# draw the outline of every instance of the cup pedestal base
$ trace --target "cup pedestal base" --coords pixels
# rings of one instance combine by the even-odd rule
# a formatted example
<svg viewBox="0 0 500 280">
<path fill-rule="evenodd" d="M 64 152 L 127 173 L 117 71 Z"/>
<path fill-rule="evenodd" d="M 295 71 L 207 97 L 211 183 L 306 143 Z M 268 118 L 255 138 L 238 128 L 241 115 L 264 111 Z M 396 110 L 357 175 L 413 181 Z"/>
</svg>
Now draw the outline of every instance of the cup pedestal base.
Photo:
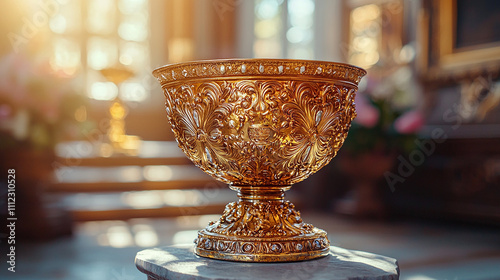
<svg viewBox="0 0 500 280">
<path fill-rule="evenodd" d="M 204 229 L 198 232 L 198 236 L 196 240 L 195 252 L 198 256 L 224 260 L 250 262 L 277 262 L 300 261 L 318 258 L 328 254 L 330 245 L 326 232 L 302 221 L 299 212 L 295 210 L 293 204 L 280 198 L 272 200 L 246 199 L 240 195 L 240 200 L 227 205 L 221 218 L 217 222 L 212 222 Z"/>
<path fill-rule="evenodd" d="M 236 238 L 207 232 L 205 229 L 199 231 L 196 245 L 194 250 L 197 255 L 210 258 L 223 260 L 249 262 L 284 262 L 310 260 L 328 255 L 329 251 L 329 243 L 326 236 L 326 232 L 320 229 L 314 228 L 314 232 L 307 234 L 292 237 L 280 238 L 263 238 L 241 237 Z"/>
</svg>

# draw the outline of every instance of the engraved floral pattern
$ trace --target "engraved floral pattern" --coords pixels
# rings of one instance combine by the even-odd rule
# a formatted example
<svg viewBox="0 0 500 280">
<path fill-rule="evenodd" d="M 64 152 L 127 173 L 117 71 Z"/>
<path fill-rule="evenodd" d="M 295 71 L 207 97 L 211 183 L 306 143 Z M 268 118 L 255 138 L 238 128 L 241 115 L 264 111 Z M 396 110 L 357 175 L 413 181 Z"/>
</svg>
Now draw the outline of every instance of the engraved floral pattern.
<svg viewBox="0 0 500 280">
<path fill-rule="evenodd" d="M 180 146 L 189 158 L 198 166 L 208 173 L 212 175 L 217 172 L 220 167 L 221 157 L 224 153 L 222 150 L 222 136 L 221 129 L 223 125 L 222 123 L 230 108 L 228 104 L 221 102 L 225 97 L 221 89 L 217 83 L 205 83 L 197 86 L 195 91 L 193 85 L 184 85 L 177 88 L 172 88 L 170 93 L 165 93 L 171 97 L 176 98 L 166 98 L 166 107 L 167 115 Z"/>
<path fill-rule="evenodd" d="M 351 106 L 353 102 L 341 93 L 343 88 L 333 85 L 313 83 L 301 83 L 295 87 L 294 96 L 294 101 L 283 105 L 283 109 L 285 115 L 289 116 L 292 121 L 289 133 L 291 140 L 285 149 L 286 157 L 290 159 L 286 167 L 290 169 L 294 169 L 298 172 L 307 172 L 311 173 L 316 171 L 329 162 L 333 158 L 345 139 L 353 115 L 345 116 L 346 113 L 352 114 L 352 112 L 343 112 L 342 108 Z"/>
<path fill-rule="evenodd" d="M 261 202 L 256 202 L 252 203 L 240 201 L 229 203 L 226 207 L 224 212 L 219 221 L 211 223 L 206 229 L 209 232 L 227 235 L 262 237 L 294 236 L 306 233 L 312 233 L 314 226 L 303 222 L 298 211 L 295 210 L 293 204 L 287 201 L 283 203 Z"/>
<path fill-rule="evenodd" d="M 198 83 L 185 83 L 164 87 L 166 99 L 167 115 L 180 146 L 190 159 L 207 173 L 224 182 L 240 185 L 289 185 L 302 180 L 328 163 L 336 154 L 344 140 L 355 112 L 349 108 L 353 107 L 353 92 L 355 88 L 331 82 L 285 81 L 269 80 L 218 81 Z"/>
</svg>

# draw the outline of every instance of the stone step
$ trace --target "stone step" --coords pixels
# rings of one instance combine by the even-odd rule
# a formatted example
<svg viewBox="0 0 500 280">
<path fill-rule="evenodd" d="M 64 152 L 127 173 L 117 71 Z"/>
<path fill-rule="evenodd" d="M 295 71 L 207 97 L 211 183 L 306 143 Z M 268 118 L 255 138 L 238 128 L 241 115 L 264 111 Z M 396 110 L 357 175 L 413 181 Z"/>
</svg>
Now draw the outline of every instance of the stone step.
<svg viewBox="0 0 500 280">
<path fill-rule="evenodd" d="M 149 165 L 145 166 L 128 166 L 94 167 L 76 166 L 59 168 L 54 171 L 53 183 L 46 188 L 48 192 L 76 193 L 85 192 L 109 192 L 128 191 L 151 190 L 176 189 L 193 189 L 216 188 L 226 187 L 228 185 L 218 182 L 195 166 L 191 165 L 176 166 L 164 165 Z"/>
<path fill-rule="evenodd" d="M 141 141 L 137 151 L 131 155 L 130 154 L 110 153 L 107 149 L 103 149 L 103 144 L 93 143 L 86 141 L 73 141 L 71 142 L 64 142 L 57 145 L 55 150 L 56 154 L 56 166 L 62 167 L 79 166 L 92 166 L 96 167 L 111 166 L 119 166 L 136 165 L 140 166 L 151 165 L 183 165 L 192 163 L 177 145 L 176 141 Z"/>
</svg>

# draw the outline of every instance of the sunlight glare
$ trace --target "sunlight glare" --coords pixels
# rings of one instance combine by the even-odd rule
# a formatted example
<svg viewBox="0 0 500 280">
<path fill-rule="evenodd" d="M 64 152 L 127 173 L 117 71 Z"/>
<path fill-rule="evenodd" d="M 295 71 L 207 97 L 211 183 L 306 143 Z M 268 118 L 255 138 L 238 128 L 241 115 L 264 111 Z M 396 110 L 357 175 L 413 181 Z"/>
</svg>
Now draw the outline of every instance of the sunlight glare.
<svg viewBox="0 0 500 280">
<path fill-rule="evenodd" d="M 130 246 L 134 245 L 133 244 L 133 240 L 132 235 L 129 230 L 128 227 L 124 226 L 113 226 L 108 229 L 107 235 L 110 246 L 117 248 L 122 248 Z"/>
</svg>

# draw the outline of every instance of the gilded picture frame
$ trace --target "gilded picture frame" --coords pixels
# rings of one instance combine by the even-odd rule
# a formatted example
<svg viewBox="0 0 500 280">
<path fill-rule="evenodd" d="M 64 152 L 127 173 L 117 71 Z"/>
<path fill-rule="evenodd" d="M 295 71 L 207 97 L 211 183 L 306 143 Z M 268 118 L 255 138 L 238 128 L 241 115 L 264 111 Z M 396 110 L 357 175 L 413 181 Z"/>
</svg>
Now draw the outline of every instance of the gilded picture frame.
<svg viewBox="0 0 500 280">
<path fill-rule="evenodd" d="M 500 2 L 494 1 L 450 0 L 442 0 L 438 1 L 424 1 L 423 8 L 419 16 L 419 27 L 417 38 L 420 48 L 420 58 L 418 62 L 418 66 L 421 77 L 427 82 L 460 82 L 466 79 L 473 79 L 479 76 L 484 75 L 494 78 L 499 76 L 500 68 L 500 20 Z"/>
</svg>

